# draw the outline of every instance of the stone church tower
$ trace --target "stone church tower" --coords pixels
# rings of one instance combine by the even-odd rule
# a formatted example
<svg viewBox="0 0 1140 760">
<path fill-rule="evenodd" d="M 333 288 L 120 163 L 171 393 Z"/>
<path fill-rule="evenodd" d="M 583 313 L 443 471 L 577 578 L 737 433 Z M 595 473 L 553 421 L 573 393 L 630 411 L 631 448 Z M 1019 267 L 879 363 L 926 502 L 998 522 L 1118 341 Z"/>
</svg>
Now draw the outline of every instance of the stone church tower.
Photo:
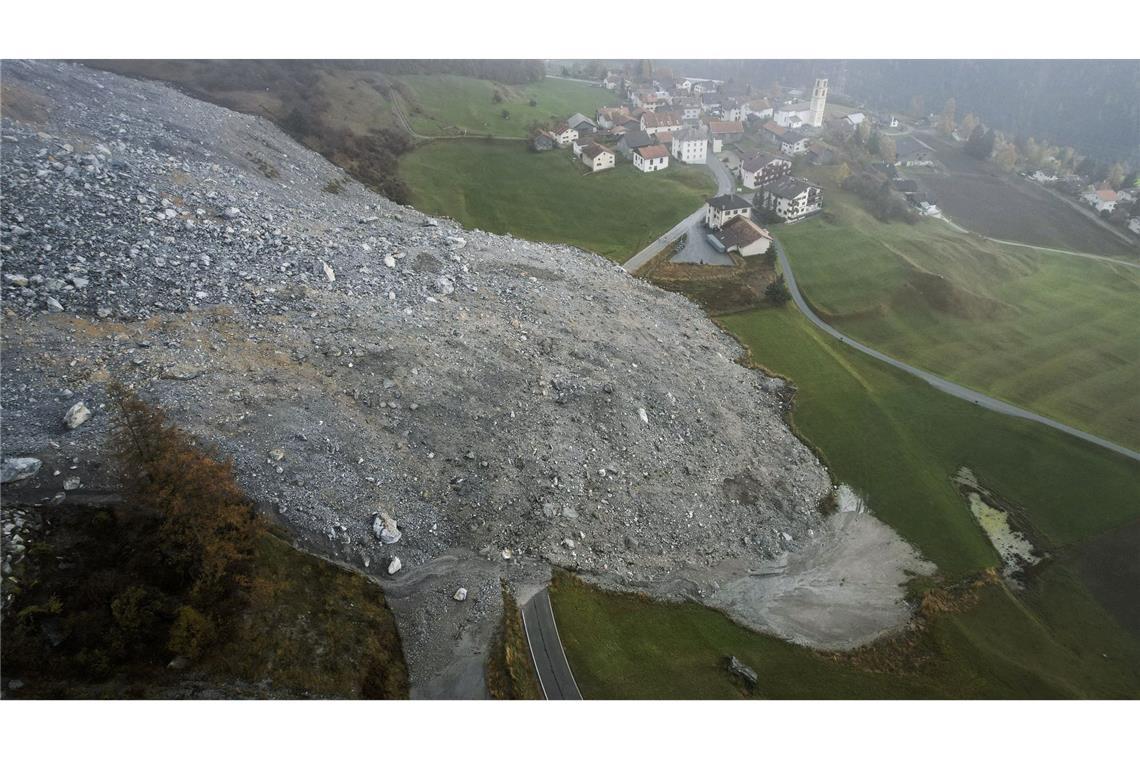
<svg viewBox="0 0 1140 760">
<path fill-rule="evenodd" d="M 828 81 L 825 77 L 821 79 L 816 79 L 814 86 L 810 103 L 810 125 L 817 128 L 822 126 L 828 88 Z"/>
</svg>

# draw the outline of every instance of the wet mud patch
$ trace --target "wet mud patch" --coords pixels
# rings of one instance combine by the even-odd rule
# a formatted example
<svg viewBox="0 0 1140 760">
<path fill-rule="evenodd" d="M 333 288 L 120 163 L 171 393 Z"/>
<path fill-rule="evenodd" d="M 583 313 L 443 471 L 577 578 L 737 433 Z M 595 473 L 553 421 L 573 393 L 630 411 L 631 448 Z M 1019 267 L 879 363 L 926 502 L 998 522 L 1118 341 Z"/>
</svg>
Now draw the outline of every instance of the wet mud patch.
<svg viewBox="0 0 1140 760">
<path fill-rule="evenodd" d="M 954 477 L 954 481 L 967 502 L 972 515 L 1002 560 L 1002 576 L 1012 585 L 1019 589 L 1023 588 L 1027 571 L 1042 561 L 1046 555 L 1035 544 L 1019 524 L 1013 510 L 998 497 L 981 486 L 972 472 L 963 466 Z"/>
</svg>

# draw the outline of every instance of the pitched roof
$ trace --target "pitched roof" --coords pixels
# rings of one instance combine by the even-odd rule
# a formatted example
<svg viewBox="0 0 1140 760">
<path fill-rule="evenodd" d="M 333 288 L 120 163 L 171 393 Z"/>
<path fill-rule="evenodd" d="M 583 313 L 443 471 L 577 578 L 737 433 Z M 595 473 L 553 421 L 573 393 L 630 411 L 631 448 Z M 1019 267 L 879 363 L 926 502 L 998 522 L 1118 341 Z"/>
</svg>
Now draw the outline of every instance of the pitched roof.
<svg viewBox="0 0 1140 760">
<path fill-rule="evenodd" d="M 761 239 L 771 239 L 770 233 L 765 229 L 761 227 L 744 215 L 735 217 L 723 225 L 720 229 L 712 234 L 725 246 L 726 250 L 734 248 L 743 248 Z"/>
<path fill-rule="evenodd" d="M 647 128 L 653 127 L 658 128 L 680 126 L 680 120 L 676 114 L 668 111 L 656 112 L 658 113 L 647 112 L 642 117 L 643 124 Z"/>
<path fill-rule="evenodd" d="M 698 141 L 703 142 L 707 139 L 703 134 L 691 128 L 680 131 L 674 134 L 672 138 L 674 142 L 681 142 Z"/>
<path fill-rule="evenodd" d="M 602 145 L 596 143 L 592 143 L 582 149 L 582 154 L 591 159 L 596 158 L 599 154 L 612 152 L 610 149 Z"/>
<path fill-rule="evenodd" d="M 781 136 L 788 130 L 772 121 L 762 124 L 762 129 L 776 136 Z"/>
<path fill-rule="evenodd" d="M 708 122 L 709 132 L 714 135 L 725 134 L 742 134 L 744 131 L 743 123 L 739 121 L 717 121 L 713 120 Z"/>
<path fill-rule="evenodd" d="M 584 115 L 580 113 L 575 113 L 567 119 L 567 123 L 573 127 L 577 127 L 579 124 L 584 123 L 588 124 L 593 127 L 597 126 L 595 122 Z"/>
<path fill-rule="evenodd" d="M 636 152 L 644 159 L 651 159 L 668 158 L 668 150 L 662 145 L 652 145 L 649 146 L 638 148 Z"/>
<path fill-rule="evenodd" d="M 572 128 L 568 126 L 567 122 L 561 121 L 554 124 L 553 131 L 554 135 L 559 135 Z"/>
<path fill-rule="evenodd" d="M 791 163 L 787 159 L 764 153 L 758 153 L 746 159 L 742 163 L 742 168 L 747 172 L 753 172 L 758 171 L 775 161 L 779 161 L 783 163 Z"/>
<path fill-rule="evenodd" d="M 800 142 L 808 139 L 807 136 L 792 130 L 787 130 L 784 134 L 780 135 L 779 138 L 782 144 L 787 144 L 794 145 Z"/>
<path fill-rule="evenodd" d="M 810 111 L 810 103 L 803 101 L 799 101 L 784 105 L 774 109 L 779 112 L 793 112 L 797 113 L 799 112 Z"/>
<path fill-rule="evenodd" d="M 767 98 L 759 98 L 747 102 L 747 106 L 751 109 L 760 111 L 772 108 Z"/>
<path fill-rule="evenodd" d="M 626 147 L 634 149 L 647 146 L 653 143 L 652 137 L 645 132 L 640 130 L 628 132 L 622 138 Z"/>
<path fill-rule="evenodd" d="M 795 198 L 814 186 L 804 180 L 793 177 L 784 177 L 769 185 L 765 186 L 764 191 L 772 194 L 780 198 L 791 199 Z"/>
<path fill-rule="evenodd" d="M 659 144 L 671 143 L 673 140 L 673 132 L 669 131 L 662 131 L 654 134 L 653 136 Z"/>
<path fill-rule="evenodd" d="M 712 208 L 723 211 L 729 210 L 749 209 L 750 205 L 748 201 L 734 194 L 725 194 L 710 199 L 706 202 Z"/>
</svg>

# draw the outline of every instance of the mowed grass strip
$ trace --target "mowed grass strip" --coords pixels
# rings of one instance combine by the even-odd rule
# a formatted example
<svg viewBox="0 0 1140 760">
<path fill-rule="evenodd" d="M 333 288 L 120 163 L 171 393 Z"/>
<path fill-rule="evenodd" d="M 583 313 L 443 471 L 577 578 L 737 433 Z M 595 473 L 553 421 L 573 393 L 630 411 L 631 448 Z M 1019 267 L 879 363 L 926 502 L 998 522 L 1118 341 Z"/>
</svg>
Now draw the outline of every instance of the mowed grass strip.
<svg viewBox="0 0 1140 760">
<path fill-rule="evenodd" d="M 440 140 L 420 147 L 401 160 L 401 175 L 412 189 L 412 205 L 426 213 L 451 217 L 466 226 L 498 233 L 508 233 L 531 240 L 571 244 L 621 263 L 697 209 L 715 189 L 715 183 L 705 167 L 676 165 L 663 172 L 644 174 L 619 157 L 618 167 L 593 174 L 566 149 L 533 154 L 522 143 L 475 140 Z"/>
<path fill-rule="evenodd" d="M 1140 449 L 1140 275 L 1139 269 L 997 244 L 957 232 L 938 220 L 924 220 L 915 225 L 880 223 L 861 209 L 851 195 L 831 189 L 828 198 L 829 215 L 778 230 L 802 290 L 825 319 L 854 337 L 907 362 L 1085 430 Z"/>
<path fill-rule="evenodd" d="M 396 78 L 411 96 L 405 99 L 410 123 L 417 132 L 430 136 L 462 134 L 526 137 L 530 123 L 555 121 L 579 112 L 593 120 L 598 107 L 618 104 L 617 96 L 611 91 L 581 83 L 549 78 L 523 85 L 512 85 L 454 75 L 403 75 Z M 508 120 L 501 117 L 504 110 L 509 114 Z M 503 99 L 495 103 L 496 92 Z"/>
</svg>

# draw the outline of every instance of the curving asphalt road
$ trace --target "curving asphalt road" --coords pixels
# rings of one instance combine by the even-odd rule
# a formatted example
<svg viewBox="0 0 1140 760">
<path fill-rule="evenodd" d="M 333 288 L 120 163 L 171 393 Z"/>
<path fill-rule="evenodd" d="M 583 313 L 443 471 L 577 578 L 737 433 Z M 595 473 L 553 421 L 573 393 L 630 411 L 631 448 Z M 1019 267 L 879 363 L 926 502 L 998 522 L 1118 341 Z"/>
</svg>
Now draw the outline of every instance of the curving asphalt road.
<svg viewBox="0 0 1140 760">
<path fill-rule="evenodd" d="M 702 206 L 624 263 L 622 267 L 629 273 L 634 273 L 646 264 L 663 249 L 686 232 L 695 231 L 692 233 L 703 237 L 704 233 L 703 229 L 699 229 L 704 217 L 704 206 Z M 732 192 L 734 188 L 734 181 L 728 170 L 713 153 L 709 150 L 705 165 L 713 174 L 717 182 L 717 196 Z"/>
<path fill-rule="evenodd" d="M 796 305 L 813 324 L 826 333 L 857 350 L 923 380 L 940 391 L 973 403 L 978 406 L 1009 416 L 1034 421 L 1140 462 L 1140 453 L 1121 445 L 1008 403 L 985 395 L 898 360 L 850 338 L 817 316 L 807 304 L 799 289 L 789 260 L 780 242 L 774 239 L 773 244 L 789 290 Z"/>
<path fill-rule="evenodd" d="M 559 637 L 547 588 L 543 588 L 522 606 L 524 629 L 543 693 L 548 700 L 581 700 L 582 696 L 576 684 Z"/>
</svg>

